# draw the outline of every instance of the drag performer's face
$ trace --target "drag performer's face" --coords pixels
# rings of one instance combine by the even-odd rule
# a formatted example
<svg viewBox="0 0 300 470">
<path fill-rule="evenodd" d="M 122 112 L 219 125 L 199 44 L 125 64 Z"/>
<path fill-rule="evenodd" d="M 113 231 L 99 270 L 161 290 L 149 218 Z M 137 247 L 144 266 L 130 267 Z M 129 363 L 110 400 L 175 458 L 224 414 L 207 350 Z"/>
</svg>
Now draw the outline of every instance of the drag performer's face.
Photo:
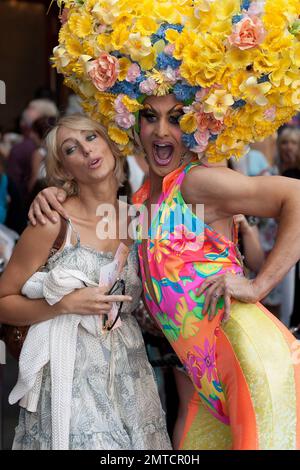
<svg viewBox="0 0 300 470">
<path fill-rule="evenodd" d="M 187 152 L 187 150 L 182 141 L 182 132 L 179 125 L 179 120 L 183 113 L 183 104 L 176 100 L 175 96 L 171 94 L 161 97 L 151 96 L 144 101 L 144 108 L 141 112 L 140 131 L 140 138 L 150 167 L 154 172 L 160 176 L 164 176 L 178 167 L 182 158 Z"/>
<path fill-rule="evenodd" d="M 96 131 L 90 130 L 78 130 L 61 127 L 58 131 L 57 139 L 58 147 L 62 162 L 64 168 L 67 176 L 72 178 L 79 183 L 90 184 L 104 180 L 113 173 L 115 165 L 115 159 L 108 144 Z"/>
</svg>

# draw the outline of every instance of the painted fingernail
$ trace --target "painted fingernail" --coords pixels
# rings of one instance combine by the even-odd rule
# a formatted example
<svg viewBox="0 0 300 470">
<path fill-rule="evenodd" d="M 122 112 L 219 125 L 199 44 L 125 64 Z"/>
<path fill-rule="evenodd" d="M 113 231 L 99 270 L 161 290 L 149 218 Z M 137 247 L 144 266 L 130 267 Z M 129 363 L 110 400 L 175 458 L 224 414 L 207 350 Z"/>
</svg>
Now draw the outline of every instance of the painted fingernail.
<svg viewBox="0 0 300 470">
<path fill-rule="evenodd" d="M 56 218 L 54 218 L 52 219 L 54 223 L 57 223 L 58 221 L 58 219 Z"/>
</svg>

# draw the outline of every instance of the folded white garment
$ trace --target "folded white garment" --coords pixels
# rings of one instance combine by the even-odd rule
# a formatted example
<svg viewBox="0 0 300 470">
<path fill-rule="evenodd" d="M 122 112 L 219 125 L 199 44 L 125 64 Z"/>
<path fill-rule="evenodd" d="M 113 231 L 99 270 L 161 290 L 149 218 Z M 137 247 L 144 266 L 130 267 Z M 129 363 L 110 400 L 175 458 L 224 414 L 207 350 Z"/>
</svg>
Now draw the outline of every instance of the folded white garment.
<svg viewBox="0 0 300 470">
<path fill-rule="evenodd" d="M 9 403 L 14 404 L 20 400 L 20 405 L 31 412 L 36 412 L 39 399 L 43 373 L 43 368 L 50 360 L 51 380 L 52 435 L 52 448 L 56 450 L 69 449 L 69 431 L 71 411 L 72 389 L 78 328 L 79 324 L 95 337 L 102 334 L 100 316 L 73 314 L 61 315 L 49 320 L 35 324 L 30 327 L 21 352 L 19 363 L 19 373 L 18 380 L 9 397 Z M 97 287 L 97 284 L 88 279 L 84 273 L 78 270 L 66 269 L 58 266 L 49 272 L 37 272 L 23 285 L 22 294 L 31 299 L 45 298 L 48 303 L 53 305 L 61 300 L 66 295 L 76 289 L 87 287 Z"/>
</svg>

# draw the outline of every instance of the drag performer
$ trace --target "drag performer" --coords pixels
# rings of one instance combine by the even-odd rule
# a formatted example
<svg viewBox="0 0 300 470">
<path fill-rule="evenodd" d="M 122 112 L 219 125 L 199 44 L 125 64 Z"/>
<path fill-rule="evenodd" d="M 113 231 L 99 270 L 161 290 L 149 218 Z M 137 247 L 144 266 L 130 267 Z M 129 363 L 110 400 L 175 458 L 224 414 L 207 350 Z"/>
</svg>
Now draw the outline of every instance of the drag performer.
<svg viewBox="0 0 300 470">
<path fill-rule="evenodd" d="M 300 366 L 297 342 L 287 329 L 259 303 L 299 259 L 300 215 L 300 190 L 298 181 L 288 181 L 278 177 L 246 177 L 224 168 L 222 162 L 233 156 L 238 158 L 245 154 L 249 143 L 265 138 L 300 110 L 300 1 L 211 0 L 159 2 L 155 0 L 106 1 L 90 0 L 79 2 L 65 1 L 58 47 L 54 51 L 54 62 L 59 72 L 65 74 L 65 83 L 81 96 L 84 110 L 108 129 L 108 134 L 126 156 L 141 150 L 150 165 L 150 179 L 136 195 L 135 202 L 143 205 L 139 229 L 138 247 L 146 306 L 159 325 L 187 370 L 195 388 L 195 395 L 191 401 L 180 448 L 185 449 L 300 449 Z M 237 248 L 233 215 L 238 214 L 279 218 L 278 237 L 273 250 L 255 279 L 250 281 L 243 276 L 243 263 Z M 63 211 L 53 195 L 65 197 L 56 189 L 47 189 L 33 205 L 30 214 L 32 223 L 42 208 L 45 215 L 49 214 L 48 202 L 59 211 Z M 198 213 L 199 203 L 204 205 L 204 215 Z M 151 204 L 157 206 L 150 220 Z"/>
</svg>

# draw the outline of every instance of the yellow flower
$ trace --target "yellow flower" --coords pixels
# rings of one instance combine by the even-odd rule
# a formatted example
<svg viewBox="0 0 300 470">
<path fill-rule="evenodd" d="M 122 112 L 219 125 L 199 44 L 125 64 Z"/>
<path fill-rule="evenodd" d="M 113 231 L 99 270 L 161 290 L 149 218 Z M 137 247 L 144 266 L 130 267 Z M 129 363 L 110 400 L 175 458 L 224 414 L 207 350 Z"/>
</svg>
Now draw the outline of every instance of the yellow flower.
<svg viewBox="0 0 300 470">
<path fill-rule="evenodd" d="M 99 47 L 101 52 L 102 51 L 109 52 L 113 49 L 111 49 L 111 45 L 110 34 L 102 33 L 104 34 L 99 34 L 97 37 L 97 44 Z"/>
<path fill-rule="evenodd" d="M 293 48 L 292 55 L 291 53 L 292 61 L 295 66 L 300 68 L 300 42 L 298 42 Z"/>
<path fill-rule="evenodd" d="M 223 133 L 225 134 L 219 136 L 216 142 L 217 148 L 223 153 L 231 154 L 231 156 L 236 156 L 234 157 L 239 158 L 247 152 L 247 147 L 243 141 L 238 138 L 240 137 L 234 137 L 230 135 L 226 135 L 226 133 Z"/>
<path fill-rule="evenodd" d="M 111 139 L 116 143 L 119 145 L 125 146 L 129 142 L 129 138 L 128 134 L 124 131 L 115 126 L 110 126 L 108 129 L 108 134 Z"/>
<path fill-rule="evenodd" d="M 94 47 L 93 43 L 89 42 L 90 41 L 87 41 L 83 42 L 83 48 L 84 54 L 89 55 L 89 56 L 94 57 L 95 53 Z"/>
<path fill-rule="evenodd" d="M 108 93 L 95 93 L 95 98 L 98 102 L 98 108 L 101 114 L 107 117 L 112 117 L 115 113 L 114 109 L 115 95 Z"/>
<path fill-rule="evenodd" d="M 262 74 L 266 74 L 272 72 L 277 69 L 279 61 L 279 53 L 277 52 L 272 52 L 268 50 L 268 51 L 264 53 L 260 51 L 259 50 L 254 58 L 253 65 L 253 67 L 254 71 L 259 73 Z"/>
<path fill-rule="evenodd" d="M 157 31 L 158 27 L 156 22 L 152 19 L 148 17 L 144 16 L 141 16 L 137 21 L 135 25 L 134 30 L 138 32 L 142 35 L 145 36 L 149 36 Z"/>
<path fill-rule="evenodd" d="M 91 16 L 87 14 L 83 14 L 77 19 L 76 24 L 74 29 L 79 38 L 84 38 L 89 35 L 93 32 L 93 20 Z"/>
<path fill-rule="evenodd" d="M 58 35 L 59 43 L 63 43 L 65 40 L 68 34 L 70 34 L 69 28 L 67 23 L 65 23 L 61 28 Z"/>
<path fill-rule="evenodd" d="M 108 25 L 112 24 L 119 15 L 120 13 L 119 6 L 120 8 L 119 2 L 117 2 L 113 0 L 109 0 L 105 1 L 101 1 L 100 3 L 98 0 L 92 10 L 92 12 L 101 23 L 104 23 Z"/>
<path fill-rule="evenodd" d="M 293 90 L 292 97 L 292 102 L 293 104 L 298 106 L 300 103 L 300 80 L 296 80 L 295 82 L 294 80 L 292 87 L 294 91 Z M 299 108 L 300 110 L 300 107 Z"/>
<path fill-rule="evenodd" d="M 56 67 L 60 70 L 64 68 L 69 64 L 70 60 L 70 58 L 67 52 L 64 48 L 60 46 L 56 46 L 53 50 L 54 56 L 52 60 Z"/>
<path fill-rule="evenodd" d="M 181 34 L 177 31 L 172 29 L 168 29 L 165 34 L 165 38 L 168 39 L 166 40 L 172 44 L 174 43 L 180 38 Z"/>
<path fill-rule="evenodd" d="M 119 70 L 118 79 L 121 81 L 125 80 L 130 66 L 131 66 L 132 62 L 127 58 L 125 57 L 123 57 L 119 59 Z"/>
<path fill-rule="evenodd" d="M 138 61 L 147 56 L 151 53 L 152 49 L 151 41 L 149 37 L 145 37 L 143 36 L 139 33 L 131 33 L 128 40 L 126 44 L 129 53 L 131 57 L 134 61 Z"/>
<path fill-rule="evenodd" d="M 74 33 L 77 25 L 77 23 L 80 18 L 80 14 L 75 11 L 74 13 L 74 11 L 70 13 L 68 19 L 68 27 L 70 28 L 70 32 Z"/>
<path fill-rule="evenodd" d="M 124 13 L 120 13 L 120 14 L 112 24 L 112 27 L 111 25 L 113 32 L 116 28 L 120 27 L 124 27 L 127 28 L 132 26 L 133 20 L 134 19 L 133 15 L 127 12 L 122 12 Z"/>
<path fill-rule="evenodd" d="M 183 132 L 189 134 L 195 132 L 197 128 L 197 123 L 195 115 L 192 113 L 188 113 L 184 115 L 183 115 L 181 119 L 180 120 L 180 127 Z"/>
<path fill-rule="evenodd" d="M 134 113 L 142 109 L 143 109 L 143 105 L 138 102 L 137 100 L 133 99 L 126 95 L 125 94 L 122 98 L 122 102 L 127 109 L 130 113 Z"/>
<path fill-rule="evenodd" d="M 242 98 L 250 102 L 254 102 L 260 106 L 265 106 L 268 102 L 266 95 L 271 88 L 272 87 L 271 83 L 267 82 L 262 83 L 258 83 L 256 76 L 250 76 L 246 81 L 241 84 L 239 88 L 242 94 Z"/>
<path fill-rule="evenodd" d="M 220 36 L 216 35 L 212 36 L 205 34 L 204 35 L 196 37 L 194 41 L 184 44 L 182 52 L 183 61 L 180 70 L 182 76 L 193 85 L 199 85 L 203 87 L 208 87 L 216 83 L 216 79 L 217 77 L 225 67 L 224 60 L 225 48 Z"/>
<path fill-rule="evenodd" d="M 155 65 L 156 59 L 156 55 L 154 47 L 152 48 L 151 48 L 150 52 L 148 55 L 141 58 L 139 64 L 140 62 L 141 69 L 144 71 L 153 69 L 153 68 Z"/>
<path fill-rule="evenodd" d="M 172 24 L 181 23 L 181 15 L 171 2 L 162 3 L 156 2 L 155 3 L 154 10 L 154 14 L 160 19 L 164 21 L 167 17 L 169 23 L 174 23 Z"/>
<path fill-rule="evenodd" d="M 72 57 L 76 57 L 76 58 L 83 54 L 84 52 L 81 42 L 75 37 L 70 35 L 70 36 L 67 37 L 65 41 L 65 47 L 67 51 Z"/>
<path fill-rule="evenodd" d="M 225 59 L 228 64 L 233 68 L 236 70 L 240 69 L 244 69 L 253 62 L 254 54 L 254 49 L 242 50 L 236 47 L 234 47 L 229 49 L 226 53 Z"/>
<path fill-rule="evenodd" d="M 207 113 L 213 113 L 215 119 L 219 120 L 223 120 L 226 113 L 228 109 L 234 102 L 233 96 L 226 91 L 228 90 L 216 90 L 204 101 L 204 111 Z"/>
<path fill-rule="evenodd" d="M 84 6 L 85 10 L 89 12 L 92 10 L 98 1 L 99 0 L 86 0 Z"/>
<path fill-rule="evenodd" d="M 240 97 L 240 85 L 247 80 L 250 76 L 248 72 L 244 70 L 240 70 L 232 74 L 230 78 L 229 89 L 231 93 L 234 97 Z"/>
<path fill-rule="evenodd" d="M 111 35 L 111 42 L 113 49 L 118 50 L 122 49 L 124 46 L 129 37 L 129 33 L 125 27 L 119 27 L 114 30 Z"/>
</svg>

